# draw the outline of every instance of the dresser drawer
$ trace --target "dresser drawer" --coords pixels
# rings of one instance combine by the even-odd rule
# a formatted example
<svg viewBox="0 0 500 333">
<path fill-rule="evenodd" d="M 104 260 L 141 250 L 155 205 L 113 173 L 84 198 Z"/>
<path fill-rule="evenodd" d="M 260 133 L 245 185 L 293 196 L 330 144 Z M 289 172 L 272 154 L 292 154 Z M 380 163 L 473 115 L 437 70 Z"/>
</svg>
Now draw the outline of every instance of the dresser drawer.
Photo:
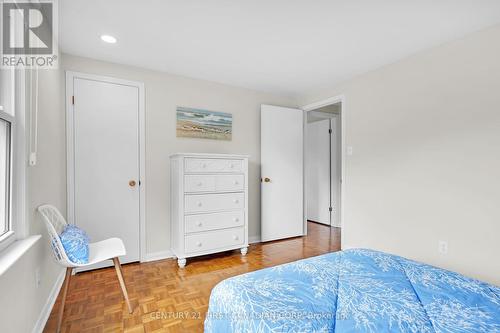
<svg viewBox="0 0 500 333">
<path fill-rule="evenodd" d="M 185 195 L 185 212 L 187 213 L 206 212 L 224 210 L 231 210 L 244 209 L 245 205 L 245 197 L 244 193 L 227 193 L 223 194 L 199 194 Z"/>
<path fill-rule="evenodd" d="M 189 173 L 194 172 L 205 172 L 209 173 L 214 172 L 244 172 L 243 160 L 229 159 L 211 159 L 189 158 L 185 158 L 185 172 Z"/>
<path fill-rule="evenodd" d="M 185 192 L 192 192 L 233 191 L 243 191 L 245 179 L 244 175 L 234 174 L 227 174 L 225 175 L 185 175 L 184 182 L 184 188 Z"/>
<path fill-rule="evenodd" d="M 239 228 L 234 228 L 207 232 L 196 234 L 192 234 L 185 236 L 185 253 L 191 253 L 212 250 L 234 246 L 238 246 L 244 244 L 245 241 L 244 236 L 244 227 Z"/>
<path fill-rule="evenodd" d="M 245 221 L 244 212 L 242 211 L 237 211 L 233 212 L 212 213 L 208 214 L 198 214 L 185 216 L 185 233 L 189 233 L 221 229 L 243 226 Z"/>
<path fill-rule="evenodd" d="M 206 192 L 215 191 L 216 187 L 216 181 L 214 176 L 206 175 L 186 175 L 184 179 L 184 188 L 185 192 Z"/>
<path fill-rule="evenodd" d="M 243 191 L 245 186 L 245 179 L 244 175 L 219 175 L 215 176 L 215 190 L 218 191 Z"/>
</svg>

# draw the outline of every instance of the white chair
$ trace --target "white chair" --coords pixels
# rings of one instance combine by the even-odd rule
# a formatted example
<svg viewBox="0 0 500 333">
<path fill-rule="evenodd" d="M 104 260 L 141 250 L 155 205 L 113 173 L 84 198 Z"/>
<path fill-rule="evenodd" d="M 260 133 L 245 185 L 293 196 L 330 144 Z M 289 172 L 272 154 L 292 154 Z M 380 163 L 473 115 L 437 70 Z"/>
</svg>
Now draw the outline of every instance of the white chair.
<svg viewBox="0 0 500 333">
<path fill-rule="evenodd" d="M 117 238 L 113 238 L 89 244 L 89 262 L 85 264 L 81 264 L 73 263 L 68 257 L 61 242 L 59 235 L 61 234 L 67 224 L 66 221 L 57 208 L 51 205 L 40 205 L 37 209 L 41 215 L 48 231 L 49 237 L 49 241 L 55 260 L 62 266 L 66 268 L 66 274 L 63 289 L 62 301 L 58 316 L 57 332 L 60 332 L 67 292 L 73 268 L 89 266 L 107 260 L 112 260 L 114 264 L 119 282 L 130 314 L 133 312 L 129 299 L 122 273 L 120 263 L 118 257 L 126 255 L 125 247 L 121 239 Z"/>
</svg>

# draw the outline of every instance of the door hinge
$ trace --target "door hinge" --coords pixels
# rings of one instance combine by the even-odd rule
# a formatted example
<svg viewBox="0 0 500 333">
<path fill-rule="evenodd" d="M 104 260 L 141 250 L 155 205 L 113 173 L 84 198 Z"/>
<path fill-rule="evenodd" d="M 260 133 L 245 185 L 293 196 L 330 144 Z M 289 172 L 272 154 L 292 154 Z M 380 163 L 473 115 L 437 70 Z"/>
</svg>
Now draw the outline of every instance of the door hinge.
<svg viewBox="0 0 500 333">
<path fill-rule="evenodd" d="M 76 97 L 72 96 L 72 105 L 76 104 L 75 103 L 75 98 Z"/>
<path fill-rule="evenodd" d="M 329 207 L 329 211 L 332 212 L 333 210 L 333 208 L 331 207 Z"/>
<path fill-rule="evenodd" d="M 332 129 L 329 129 L 329 134 L 332 134 Z"/>
</svg>

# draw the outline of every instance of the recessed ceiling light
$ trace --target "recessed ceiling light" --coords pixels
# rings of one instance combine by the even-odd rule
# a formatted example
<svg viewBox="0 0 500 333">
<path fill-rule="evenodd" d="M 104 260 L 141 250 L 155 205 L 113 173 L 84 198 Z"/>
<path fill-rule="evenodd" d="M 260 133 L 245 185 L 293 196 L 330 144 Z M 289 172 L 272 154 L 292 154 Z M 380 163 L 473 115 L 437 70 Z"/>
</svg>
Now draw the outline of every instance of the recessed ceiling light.
<svg viewBox="0 0 500 333">
<path fill-rule="evenodd" d="M 114 37 L 110 35 L 101 35 L 101 40 L 107 43 L 109 43 L 113 44 L 117 42 L 117 39 Z"/>
</svg>

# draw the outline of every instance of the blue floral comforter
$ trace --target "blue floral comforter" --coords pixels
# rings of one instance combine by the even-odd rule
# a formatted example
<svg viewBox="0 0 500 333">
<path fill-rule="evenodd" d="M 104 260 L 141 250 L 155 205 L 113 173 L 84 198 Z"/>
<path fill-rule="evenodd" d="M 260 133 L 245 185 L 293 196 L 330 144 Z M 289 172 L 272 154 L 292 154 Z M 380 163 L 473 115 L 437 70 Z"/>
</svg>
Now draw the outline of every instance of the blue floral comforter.
<svg viewBox="0 0 500 333">
<path fill-rule="evenodd" d="M 245 274 L 222 281 L 212 291 L 205 326 L 205 333 L 241 332 L 250 333 L 267 332 L 409 332 L 413 333 L 438 332 L 484 332 L 491 333 L 500 332 L 500 288 L 448 271 L 393 255 L 365 249 L 353 249 L 319 256 Z"/>
</svg>

